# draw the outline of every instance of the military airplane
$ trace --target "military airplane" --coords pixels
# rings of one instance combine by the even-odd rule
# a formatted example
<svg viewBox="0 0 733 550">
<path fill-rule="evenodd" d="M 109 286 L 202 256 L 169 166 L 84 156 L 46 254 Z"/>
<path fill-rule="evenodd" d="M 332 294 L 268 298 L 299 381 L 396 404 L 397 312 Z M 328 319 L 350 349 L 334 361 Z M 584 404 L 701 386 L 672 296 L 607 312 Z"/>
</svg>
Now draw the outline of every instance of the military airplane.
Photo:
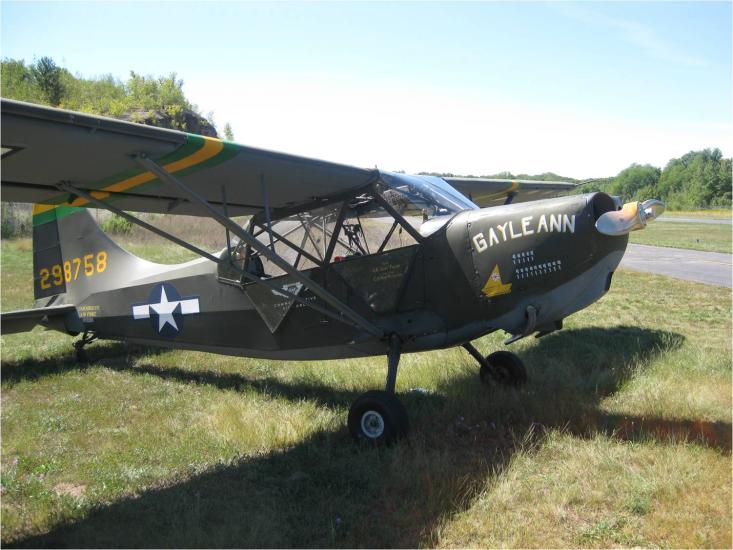
<svg viewBox="0 0 733 550">
<path fill-rule="evenodd" d="M 541 336 L 562 328 L 564 318 L 592 304 L 608 291 L 632 230 L 640 229 L 663 212 L 665 205 L 655 200 L 627 203 L 603 193 L 556 196 L 572 189 L 573 184 L 424 176 L 359 168 L 248 147 L 227 141 L 14 101 L 2 100 L 2 200 L 33 203 L 33 238 L 34 308 L 2 314 L 2 329 L 5 334 L 44 327 L 80 337 L 74 344 L 82 360 L 84 347 L 97 338 L 247 357 L 304 360 L 387 355 L 386 388 L 366 392 L 351 405 L 347 425 L 354 438 L 374 443 L 393 442 L 409 433 L 408 413 L 394 391 L 400 354 L 462 345 L 478 363 L 482 382 L 519 385 L 527 379 L 525 367 L 515 354 L 502 350 L 483 358 L 470 341 L 497 330 L 508 332 L 507 344 L 533 334 Z M 88 208 L 104 208 L 196 254 L 201 258 L 177 265 L 161 265 L 138 258 L 112 241 L 95 222 Z M 181 223 L 191 223 L 191 216 L 205 216 L 221 225 L 224 248 L 218 252 L 208 252 L 130 212 L 185 215 Z M 234 220 L 237 216 L 250 216 L 244 225 Z"/>
</svg>

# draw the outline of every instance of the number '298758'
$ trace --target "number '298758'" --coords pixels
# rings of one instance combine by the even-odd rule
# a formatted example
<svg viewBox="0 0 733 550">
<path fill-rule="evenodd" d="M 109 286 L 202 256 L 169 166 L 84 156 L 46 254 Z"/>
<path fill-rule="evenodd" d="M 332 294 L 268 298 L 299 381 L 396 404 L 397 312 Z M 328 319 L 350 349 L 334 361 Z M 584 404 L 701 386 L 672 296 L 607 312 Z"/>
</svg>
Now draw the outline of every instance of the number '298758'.
<svg viewBox="0 0 733 550">
<path fill-rule="evenodd" d="M 78 257 L 63 261 L 63 264 L 56 264 L 48 268 L 41 268 L 38 273 L 40 280 L 40 285 L 43 290 L 47 289 L 77 280 L 80 276 L 91 277 L 106 270 L 108 265 L 108 254 L 105 250 L 100 252 L 87 254 L 82 257 Z"/>
</svg>

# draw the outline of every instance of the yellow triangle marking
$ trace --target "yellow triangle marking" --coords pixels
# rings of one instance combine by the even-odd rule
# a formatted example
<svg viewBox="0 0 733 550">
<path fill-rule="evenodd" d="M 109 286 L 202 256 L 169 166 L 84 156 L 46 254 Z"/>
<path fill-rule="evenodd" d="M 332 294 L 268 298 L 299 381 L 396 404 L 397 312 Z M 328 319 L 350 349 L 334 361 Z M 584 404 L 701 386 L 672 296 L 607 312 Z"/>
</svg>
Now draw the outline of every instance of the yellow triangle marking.
<svg viewBox="0 0 733 550">
<path fill-rule="evenodd" d="M 500 271 L 497 263 L 493 269 L 489 278 L 483 288 L 482 291 L 485 295 L 491 297 L 510 293 L 512 284 L 510 283 L 504 284 L 502 281 Z"/>
</svg>

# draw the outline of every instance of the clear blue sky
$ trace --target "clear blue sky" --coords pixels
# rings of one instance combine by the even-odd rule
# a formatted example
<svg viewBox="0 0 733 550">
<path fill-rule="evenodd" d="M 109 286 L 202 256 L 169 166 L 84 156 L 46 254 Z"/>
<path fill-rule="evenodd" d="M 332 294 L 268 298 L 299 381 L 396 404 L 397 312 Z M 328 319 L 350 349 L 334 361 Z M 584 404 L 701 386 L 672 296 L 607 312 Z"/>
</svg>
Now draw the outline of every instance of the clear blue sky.
<svg viewBox="0 0 733 550">
<path fill-rule="evenodd" d="M 731 155 L 731 4 L 727 2 L 575 3 L 111 3 L 21 3 L 3 1 L 1 56 L 27 60 L 46 55 L 83 77 L 110 73 L 124 80 L 129 71 L 158 75 L 175 71 L 185 81 L 187 94 L 203 111 L 213 110 L 217 123 L 231 122 L 239 142 L 358 164 L 410 170 L 447 170 L 463 173 L 555 171 L 578 178 L 615 173 L 632 162 L 661 164 L 694 148 L 718 146 Z"/>
</svg>

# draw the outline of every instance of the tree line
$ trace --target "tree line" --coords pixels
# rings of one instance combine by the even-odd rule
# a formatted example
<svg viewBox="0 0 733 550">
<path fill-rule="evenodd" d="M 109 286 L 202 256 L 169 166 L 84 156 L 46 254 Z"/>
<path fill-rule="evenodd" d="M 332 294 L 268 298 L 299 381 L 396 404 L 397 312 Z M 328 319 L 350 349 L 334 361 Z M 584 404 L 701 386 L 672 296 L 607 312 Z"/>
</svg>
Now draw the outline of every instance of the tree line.
<svg viewBox="0 0 733 550">
<path fill-rule="evenodd" d="M 724 157 L 718 148 L 691 151 L 679 158 L 672 158 L 663 169 L 647 164 L 643 165 L 633 164 L 615 176 L 584 181 L 562 176 L 551 172 L 535 175 L 502 172 L 494 174 L 478 176 L 483 178 L 570 182 L 577 184 L 574 193 L 583 193 L 600 191 L 621 197 L 624 202 L 654 198 L 662 200 L 671 210 L 722 208 L 731 208 L 732 190 L 732 159 Z M 460 176 L 452 173 L 424 173 L 444 177 Z"/>
<path fill-rule="evenodd" d="M 732 195 L 732 158 L 724 158 L 720 150 L 716 148 L 697 151 L 691 151 L 679 158 L 671 159 L 663 169 L 648 164 L 642 165 L 634 164 L 623 170 L 615 177 L 583 183 L 577 188 L 578 193 L 598 190 L 622 197 L 624 201 L 639 200 L 654 198 L 662 200 L 672 210 L 689 209 L 730 208 Z"/>
</svg>

